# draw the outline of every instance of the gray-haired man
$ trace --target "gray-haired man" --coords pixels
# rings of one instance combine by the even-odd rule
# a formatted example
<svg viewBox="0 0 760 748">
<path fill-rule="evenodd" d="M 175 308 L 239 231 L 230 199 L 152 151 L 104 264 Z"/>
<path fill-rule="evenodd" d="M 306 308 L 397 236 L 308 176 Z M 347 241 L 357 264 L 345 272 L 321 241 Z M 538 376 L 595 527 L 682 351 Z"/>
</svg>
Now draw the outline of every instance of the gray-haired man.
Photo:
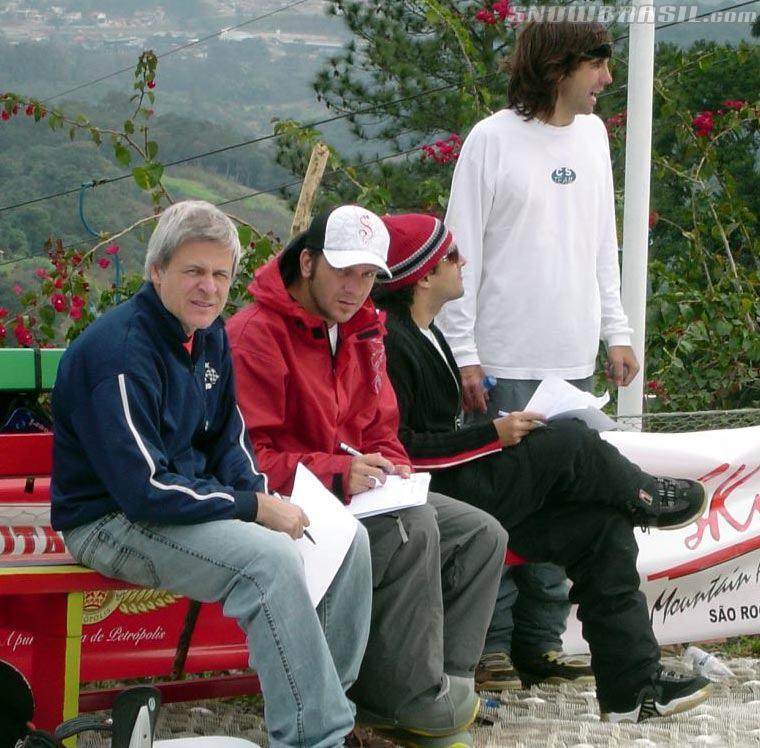
<svg viewBox="0 0 760 748">
<path fill-rule="evenodd" d="M 236 618 L 248 638 L 251 665 L 258 671 L 265 699 L 265 713 L 271 746 L 339 746 L 353 727 L 354 711 L 344 692 L 355 681 L 368 636 L 371 599 L 371 574 L 367 534 L 360 526 L 341 569 L 316 612 L 307 593 L 301 558 L 292 539 L 300 538 L 309 521 L 301 509 L 268 494 L 266 477 L 257 471 L 236 401 L 227 336 L 220 318 L 241 253 L 235 227 L 226 216 L 208 202 L 179 202 L 164 212 L 150 240 L 145 265 L 146 283 L 135 296 L 98 319 L 72 344 L 62 359 L 53 395 L 55 432 L 52 518 L 75 558 L 105 575 L 207 601 L 222 601 L 225 615 Z"/>
</svg>

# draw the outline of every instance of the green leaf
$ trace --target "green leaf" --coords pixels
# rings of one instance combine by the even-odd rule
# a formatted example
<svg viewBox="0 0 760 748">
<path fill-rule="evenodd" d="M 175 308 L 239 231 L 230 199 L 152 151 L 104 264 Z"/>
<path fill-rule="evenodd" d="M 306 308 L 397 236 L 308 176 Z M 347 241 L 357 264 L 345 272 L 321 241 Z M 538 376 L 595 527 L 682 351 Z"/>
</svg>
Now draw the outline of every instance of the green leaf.
<svg viewBox="0 0 760 748">
<path fill-rule="evenodd" d="M 150 190 L 153 185 L 151 185 L 148 170 L 144 167 L 135 167 L 132 171 L 132 173 L 134 180 L 140 189 L 145 190 Z"/>
<path fill-rule="evenodd" d="M 125 133 L 128 134 L 133 134 L 134 132 L 134 124 L 131 119 L 130 121 L 129 119 L 124 122 L 123 128 Z"/>
<path fill-rule="evenodd" d="M 732 326 L 729 322 L 723 319 L 718 319 L 714 324 L 714 329 L 716 333 L 720 336 L 726 336 L 730 334 Z"/>
<path fill-rule="evenodd" d="M 114 153 L 117 161 L 120 165 L 125 166 L 129 166 L 131 159 L 131 155 L 128 149 L 118 141 L 114 143 Z"/>
<path fill-rule="evenodd" d="M 54 321 L 55 317 L 55 313 L 54 309 L 50 306 L 44 306 L 39 309 L 39 315 L 40 319 L 43 324 L 52 325 Z"/>
<path fill-rule="evenodd" d="M 91 138 L 97 147 L 101 145 L 101 136 L 100 132 L 97 128 L 93 127 L 89 130 Z"/>
<path fill-rule="evenodd" d="M 132 172 L 134 180 L 139 187 L 144 190 L 149 190 L 156 186 L 159 182 L 163 173 L 163 166 L 157 163 L 153 163 L 143 167 L 135 167 Z"/>
<path fill-rule="evenodd" d="M 149 160 L 153 160 L 158 152 L 158 143 L 155 141 L 148 141 L 146 144 L 146 155 Z"/>
<path fill-rule="evenodd" d="M 241 245 L 244 249 L 249 246 L 253 239 L 253 233 L 251 227 L 246 225 L 239 225 L 237 228 L 238 237 Z"/>
</svg>

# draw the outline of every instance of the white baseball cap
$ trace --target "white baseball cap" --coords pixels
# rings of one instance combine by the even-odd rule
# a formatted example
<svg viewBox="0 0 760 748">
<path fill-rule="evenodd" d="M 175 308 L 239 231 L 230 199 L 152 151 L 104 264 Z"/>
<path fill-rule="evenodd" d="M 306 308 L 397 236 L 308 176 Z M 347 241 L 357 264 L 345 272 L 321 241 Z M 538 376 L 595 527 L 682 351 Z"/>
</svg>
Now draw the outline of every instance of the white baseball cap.
<svg viewBox="0 0 760 748">
<path fill-rule="evenodd" d="M 386 263 L 390 239 L 389 232 L 380 218 L 371 211 L 356 205 L 345 205 L 326 210 L 315 217 L 299 243 L 303 246 L 322 251 L 328 264 L 335 268 L 341 269 L 360 264 L 374 265 L 390 278 L 391 274 Z"/>
</svg>

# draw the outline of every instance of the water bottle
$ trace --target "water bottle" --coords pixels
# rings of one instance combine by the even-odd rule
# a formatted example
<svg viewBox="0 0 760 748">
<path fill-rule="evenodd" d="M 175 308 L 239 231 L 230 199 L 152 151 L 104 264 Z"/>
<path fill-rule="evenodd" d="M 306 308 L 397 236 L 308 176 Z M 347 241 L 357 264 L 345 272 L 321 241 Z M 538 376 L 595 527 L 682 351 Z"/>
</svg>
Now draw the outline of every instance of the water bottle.
<svg viewBox="0 0 760 748">
<path fill-rule="evenodd" d="M 691 662 L 694 672 L 715 681 L 723 680 L 734 675 L 729 667 L 715 656 L 695 646 L 689 646 L 686 651 L 685 656 L 685 661 Z"/>
<path fill-rule="evenodd" d="M 485 391 L 488 392 L 494 388 L 497 383 L 497 379 L 490 375 L 486 375 L 482 380 L 482 385 Z"/>
</svg>

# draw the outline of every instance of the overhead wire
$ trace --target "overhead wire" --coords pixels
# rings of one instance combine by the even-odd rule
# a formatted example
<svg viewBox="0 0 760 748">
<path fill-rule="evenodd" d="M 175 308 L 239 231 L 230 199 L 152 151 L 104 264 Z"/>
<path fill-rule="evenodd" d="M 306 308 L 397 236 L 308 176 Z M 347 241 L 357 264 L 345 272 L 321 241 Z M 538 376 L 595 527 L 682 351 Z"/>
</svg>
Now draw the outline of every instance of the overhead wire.
<svg viewBox="0 0 760 748">
<path fill-rule="evenodd" d="M 291 187 L 299 186 L 303 181 L 303 177 L 269 188 L 248 193 L 237 197 L 214 203 L 215 207 L 221 207 L 266 194 L 275 194 Z M 374 164 L 386 161 L 421 150 L 421 146 L 415 146 L 408 149 L 391 153 L 371 159 L 367 159 L 350 164 L 346 164 L 344 168 L 349 168 Z M 0 267 L 11 265 L 31 259 L 47 257 L 45 253 L 34 253 L 14 258 L 0 262 Z M 71 248 L 85 240 L 76 240 L 72 237 L 71 243 L 65 244 L 63 248 Z M 334 173 L 330 173 L 323 180 L 327 181 L 334 177 Z"/>
</svg>

